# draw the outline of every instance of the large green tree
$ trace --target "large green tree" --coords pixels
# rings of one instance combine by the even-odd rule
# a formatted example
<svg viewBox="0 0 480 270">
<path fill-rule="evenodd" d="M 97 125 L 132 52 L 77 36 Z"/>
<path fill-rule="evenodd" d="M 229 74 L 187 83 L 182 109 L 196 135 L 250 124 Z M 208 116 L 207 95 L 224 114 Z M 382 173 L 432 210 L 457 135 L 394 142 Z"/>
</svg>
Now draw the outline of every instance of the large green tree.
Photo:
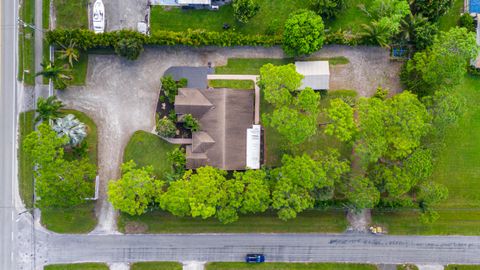
<svg viewBox="0 0 480 270">
<path fill-rule="evenodd" d="M 122 175 L 120 179 L 116 180 L 111 180 L 108 184 L 108 199 L 112 204 L 114 208 L 131 215 L 139 215 L 145 213 L 148 206 L 154 202 L 163 192 L 164 181 L 156 179 L 153 174 L 153 167 L 150 166 L 138 168 L 134 161 L 130 161 L 122 164 Z"/>
<path fill-rule="evenodd" d="M 27 153 L 31 154 L 32 160 L 32 166 L 36 166 L 35 175 L 35 188 L 37 197 L 41 198 L 36 202 L 39 207 L 65 207 L 78 205 L 85 201 L 86 198 L 93 196 L 93 180 L 97 169 L 87 159 L 68 161 L 63 158 L 64 152 L 62 147 L 68 143 L 68 137 L 59 137 L 47 123 L 43 123 L 38 126 L 38 130 L 29 134 L 25 140 L 24 147 Z"/>
<path fill-rule="evenodd" d="M 337 98 L 330 101 L 330 107 L 326 111 L 330 122 L 328 122 L 325 129 L 325 133 L 329 135 L 333 135 L 337 137 L 340 141 L 350 141 L 355 135 L 357 128 L 354 119 L 354 112 L 353 108 L 342 99 Z"/>
<path fill-rule="evenodd" d="M 307 55 L 319 50 L 323 45 L 325 37 L 323 20 L 320 16 L 309 10 L 300 10 L 291 14 L 285 23 L 283 38 L 283 48 L 286 54 L 294 56 L 303 55 Z"/>
<path fill-rule="evenodd" d="M 270 197 L 270 189 L 268 184 L 266 180 L 266 174 L 264 170 L 248 170 L 245 172 L 235 172 L 234 175 L 235 180 L 243 185 L 242 203 L 239 211 L 244 214 L 249 213 L 253 213 L 264 212 L 269 208 L 271 200 Z"/>
<path fill-rule="evenodd" d="M 424 105 L 419 101 L 415 95 L 407 91 L 404 92 L 384 101 L 377 98 L 363 98 L 359 100 L 358 109 L 358 133 L 356 145 L 356 152 L 365 163 L 376 162 L 381 158 L 397 159 L 407 157 L 416 148 L 420 145 L 422 137 L 428 133 L 430 126 L 430 117 Z"/>
<path fill-rule="evenodd" d="M 412 59 L 408 61 L 401 75 L 402 81 L 409 89 L 420 96 L 430 95 L 435 91 L 441 89 L 450 89 L 459 84 L 467 71 L 467 63 L 478 55 L 478 46 L 476 43 L 475 35 L 464 28 L 453 28 L 447 32 L 441 32 L 435 39 L 432 45 L 427 50 L 416 53 Z"/>
<path fill-rule="evenodd" d="M 186 172 L 182 179 L 172 182 L 167 190 L 160 200 L 161 207 L 175 215 L 182 216 L 187 216 L 207 218 L 217 215 L 217 210 L 221 205 L 221 203 L 227 201 L 228 195 L 224 185 L 226 172 L 209 166 L 197 168 L 196 174 L 191 170 Z"/>
<path fill-rule="evenodd" d="M 272 175 L 274 183 L 272 194 L 272 207 L 278 210 L 278 215 L 280 219 L 285 220 L 295 218 L 297 214 L 305 210 L 313 207 L 316 199 L 326 200 L 332 197 L 325 197 L 325 190 L 329 190 L 333 188 L 336 180 L 349 169 L 345 161 L 339 161 L 336 154 L 325 155 L 317 152 L 316 157 L 318 161 L 305 154 L 297 156 L 284 155 L 282 159 L 282 166 L 273 170 Z M 327 194 L 333 195 L 332 192 Z"/>
<path fill-rule="evenodd" d="M 265 100 L 273 106 L 274 110 L 270 113 L 263 113 L 262 120 L 265 124 L 275 128 L 290 144 L 295 145 L 301 143 L 316 133 L 319 108 L 320 95 L 309 88 L 299 91 L 301 85 L 302 75 L 297 73 L 293 64 L 282 66 L 275 66 L 271 64 L 267 64 L 260 69 L 260 76 L 259 85 L 262 89 Z"/>
</svg>

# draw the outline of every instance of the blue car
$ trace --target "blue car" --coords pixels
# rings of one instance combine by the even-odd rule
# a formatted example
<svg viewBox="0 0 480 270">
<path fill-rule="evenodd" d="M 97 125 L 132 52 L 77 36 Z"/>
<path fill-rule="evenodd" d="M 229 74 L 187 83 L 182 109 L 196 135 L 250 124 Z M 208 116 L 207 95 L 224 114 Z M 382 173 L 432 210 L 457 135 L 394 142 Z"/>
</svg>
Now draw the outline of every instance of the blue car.
<svg viewBox="0 0 480 270">
<path fill-rule="evenodd" d="M 265 262 L 265 256 L 262 254 L 247 254 L 245 259 L 247 263 L 260 263 Z"/>
</svg>

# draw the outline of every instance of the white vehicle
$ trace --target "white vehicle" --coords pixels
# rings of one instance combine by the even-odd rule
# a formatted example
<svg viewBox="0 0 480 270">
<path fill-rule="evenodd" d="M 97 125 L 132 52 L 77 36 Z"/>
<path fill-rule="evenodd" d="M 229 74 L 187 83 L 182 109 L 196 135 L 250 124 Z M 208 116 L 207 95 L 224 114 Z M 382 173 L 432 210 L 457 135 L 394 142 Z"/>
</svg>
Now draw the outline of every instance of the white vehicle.
<svg viewBox="0 0 480 270">
<path fill-rule="evenodd" d="M 103 0 L 96 0 L 93 6 L 93 29 L 95 33 L 103 33 L 105 28 L 105 16 L 104 5 L 102 1 Z"/>
</svg>

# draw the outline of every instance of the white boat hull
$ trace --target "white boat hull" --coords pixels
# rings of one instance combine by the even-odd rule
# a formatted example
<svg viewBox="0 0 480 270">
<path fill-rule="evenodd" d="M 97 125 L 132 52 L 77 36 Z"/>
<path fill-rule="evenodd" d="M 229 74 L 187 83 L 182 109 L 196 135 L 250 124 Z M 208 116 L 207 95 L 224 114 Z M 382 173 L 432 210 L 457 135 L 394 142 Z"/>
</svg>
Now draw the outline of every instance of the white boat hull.
<svg viewBox="0 0 480 270">
<path fill-rule="evenodd" d="M 93 6 L 93 29 L 95 33 L 103 33 L 105 29 L 105 12 L 104 5 L 102 1 L 103 0 L 96 0 Z"/>
</svg>

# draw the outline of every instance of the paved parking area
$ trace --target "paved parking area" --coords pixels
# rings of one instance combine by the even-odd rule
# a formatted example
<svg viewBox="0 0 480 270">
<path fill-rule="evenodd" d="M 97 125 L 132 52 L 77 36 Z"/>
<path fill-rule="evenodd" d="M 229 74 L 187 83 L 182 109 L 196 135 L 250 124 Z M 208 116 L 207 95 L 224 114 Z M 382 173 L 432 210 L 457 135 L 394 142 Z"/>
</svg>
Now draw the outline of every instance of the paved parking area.
<svg viewBox="0 0 480 270">
<path fill-rule="evenodd" d="M 148 5 L 147 7 L 148 0 L 103 0 L 105 8 L 106 24 L 106 31 L 112 31 L 124 29 L 137 29 L 137 23 L 145 20 L 145 16 L 147 15 Z"/>
<path fill-rule="evenodd" d="M 106 199 L 105 191 L 108 180 L 120 177 L 120 166 L 123 160 L 123 154 L 124 148 L 133 133 L 138 130 L 153 131 L 155 124 L 155 114 L 160 88 L 160 78 L 169 67 L 178 66 L 206 67 L 209 61 L 214 66 L 225 65 L 228 58 L 284 58 L 281 48 L 254 48 L 250 47 L 234 48 L 223 48 L 213 47 L 195 48 L 179 47 L 170 47 L 147 48 L 137 61 L 129 61 L 113 55 L 90 55 L 86 87 L 73 87 L 57 94 L 67 106 L 84 112 L 94 119 L 98 127 L 99 143 L 99 173 L 101 181 L 100 192 L 100 197 L 96 207 L 99 223 L 95 232 L 100 233 L 112 233 L 116 231 L 115 217 L 116 213 Z M 329 57 L 342 55 L 350 59 L 350 64 L 333 68 L 331 81 L 333 86 L 339 89 L 357 89 L 362 96 L 371 95 L 375 90 L 380 85 L 399 92 L 400 86 L 397 78 L 400 67 L 400 63 L 393 63 L 388 60 L 388 52 L 382 48 L 366 47 L 328 46 L 315 56 Z M 114 0 L 104 0 L 111 3 Z"/>
</svg>

